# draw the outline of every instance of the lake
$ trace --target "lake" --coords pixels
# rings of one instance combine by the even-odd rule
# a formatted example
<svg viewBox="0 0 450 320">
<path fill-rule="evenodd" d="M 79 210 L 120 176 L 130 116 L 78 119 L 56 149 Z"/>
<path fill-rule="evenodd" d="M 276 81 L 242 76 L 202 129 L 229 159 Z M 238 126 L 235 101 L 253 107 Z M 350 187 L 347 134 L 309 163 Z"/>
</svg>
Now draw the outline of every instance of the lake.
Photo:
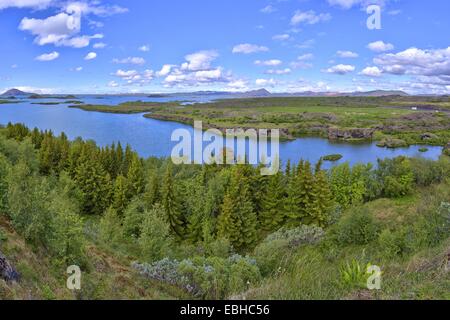
<svg viewBox="0 0 450 320">
<path fill-rule="evenodd" d="M 79 137 L 96 141 L 98 145 L 103 146 L 119 141 L 124 145 L 129 144 L 143 157 L 155 156 L 160 157 L 170 156 L 172 149 L 177 143 L 171 141 L 171 133 L 177 129 L 186 129 L 193 133 L 192 127 L 178 123 L 162 121 L 144 118 L 142 114 L 111 114 L 95 112 L 87 112 L 79 109 L 69 108 L 67 104 L 51 105 L 34 105 L 30 103 L 58 101 L 64 100 L 42 99 L 34 99 L 12 104 L 0 104 L 0 124 L 15 123 L 22 123 L 31 128 L 50 129 L 57 135 L 64 131 L 71 140 Z M 288 159 L 295 163 L 302 159 L 316 162 L 323 156 L 330 154 L 343 154 L 343 159 L 334 164 L 347 162 L 353 165 L 357 163 L 375 163 L 378 158 L 390 158 L 399 156 L 420 157 L 431 159 L 438 159 L 442 152 L 442 147 L 428 146 L 429 151 L 425 153 L 419 152 L 420 146 L 412 146 L 405 148 L 390 149 L 377 147 L 375 143 L 349 143 L 331 142 L 326 139 L 318 138 L 301 138 L 294 141 L 282 142 L 280 146 L 280 155 L 284 164 Z M 105 104 L 114 105 L 128 101 L 155 101 L 159 102 L 174 101 L 205 102 L 220 98 L 226 98 L 226 96 L 210 95 L 185 95 L 162 97 L 124 96 L 102 96 L 98 95 L 78 96 L 78 100 L 91 104 Z M 333 164 L 325 162 L 326 169 Z"/>
</svg>

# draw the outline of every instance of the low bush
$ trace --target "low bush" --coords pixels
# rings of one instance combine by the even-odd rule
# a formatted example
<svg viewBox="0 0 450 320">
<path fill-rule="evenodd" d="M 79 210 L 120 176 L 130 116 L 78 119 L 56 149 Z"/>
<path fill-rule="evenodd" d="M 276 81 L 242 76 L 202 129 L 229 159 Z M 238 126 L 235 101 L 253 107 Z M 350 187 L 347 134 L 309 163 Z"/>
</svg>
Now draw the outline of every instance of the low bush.
<svg viewBox="0 0 450 320">
<path fill-rule="evenodd" d="M 185 290 L 196 297 L 207 299 L 223 299 L 231 295 L 244 291 L 251 285 L 257 284 L 260 280 L 261 276 L 255 260 L 237 255 L 234 255 L 226 259 L 215 257 L 206 258 L 202 257 L 195 257 L 191 259 L 186 259 L 180 262 L 166 258 L 151 264 L 144 264 L 134 263 L 133 267 L 139 271 L 142 275 L 151 279 L 170 284 Z"/>
<path fill-rule="evenodd" d="M 370 243 L 377 238 L 379 231 L 379 224 L 375 221 L 374 217 L 362 209 L 357 209 L 356 211 L 352 211 L 348 214 L 342 217 L 342 219 L 334 226 L 330 230 L 330 235 L 337 244 L 344 245 L 362 245 Z"/>
</svg>

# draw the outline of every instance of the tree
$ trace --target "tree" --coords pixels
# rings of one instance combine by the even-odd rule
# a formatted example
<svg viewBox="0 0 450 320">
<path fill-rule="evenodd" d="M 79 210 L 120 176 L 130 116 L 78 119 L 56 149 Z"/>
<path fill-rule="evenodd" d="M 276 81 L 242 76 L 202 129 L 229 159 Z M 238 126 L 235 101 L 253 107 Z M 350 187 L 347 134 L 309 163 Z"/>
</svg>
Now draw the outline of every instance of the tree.
<svg viewBox="0 0 450 320">
<path fill-rule="evenodd" d="M 112 206 L 117 212 L 119 216 L 122 216 L 129 202 L 128 189 L 128 183 L 127 179 L 123 176 L 119 175 L 116 179 L 114 186 L 112 201 L 113 201 Z"/>
<path fill-rule="evenodd" d="M 173 182 L 172 171 L 171 165 L 168 165 L 164 178 L 163 186 L 162 191 L 162 205 L 166 215 L 166 218 L 170 225 L 172 232 L 180 239 L 184 238 L 185 225 L 185 221 L 184 221 L 179 200 L 177 197 L 175 186 Z"/>
<path fill-rule="evenodd" d="M 153 209 L 145 213 L 144 219 L 142 225 L 142 231 L 139 240 L 139 244 L 142 256 L 147 262 L 152 262 L 160 260 L 165 257 L 167 257 L 171 247 L 170 226 L 164 218 L 165 210 L 157 204 Z"/>
<path fill-rule="evenodd" d="M 101 240 L 105 242 L 114 246 L 120 244 L 123 238 L 122 235 L 122 231 L 121 220 L 116 211 L 111 207 L 106 210 L 99 223 L 100 235 Z"/>
<path fill-rule="evenodd" d="M 229 188 L 224 198 L 221 213 L 218 219 L 218 236 L 229 240 L 234 247 L 240 250 L 251 247 L 256 242 L 257 238 L 257 219 L 251 199 L 248 180 L 244 175 L 240 167 L 233 168 L 233 173 Z"/>
<path fill-rule="evenodd" d="M 143 193 L 145 189 L 144 171 L 141 160 L 139 158 L 136 154 L 133 154 L 130 166 L 129 167 L 127 177 L 127 194 L 130 199 Z"/>
<path fill-rule="evenodd" d="M 89 158 L 86 154 L 82 154 L 79 160 L 79 163 L 75 173 L 75 180 L 83 193 L 84 204 L 83 205 L 83 211 L 88 214 L 100 214 L 109 206 L 112 186 L 110 176 L 104 170 L 96 158 Z"/>
<path fill-rule="evenodd" d="M 319 161 L 316 166 L 312 195 L 313 195 L 312 201 L 308 213 L 308 217 L 306 222 L 310 224 L 315 224 L 321 227 L 325 227 L 329 220 L 328 216 L 332 203 L 332 196 L 326 173 L 326 172 L 321 169 L 322 161 Z"/>
<path fill-rule="evenodd" d="M 283 209 L 283 205 L 285 198 L 285 189 L 283 183 L 283 179 L 282 174 L 278 173 L 277 174 L 270 176 L 267 189 L 262 200 L 261 212 L 259 215 L 259 220 L 261 228 L 266 231 L 271 231 L 275 230 L 282 225 L 285 219 L 285 210 Z"/>
</svg>

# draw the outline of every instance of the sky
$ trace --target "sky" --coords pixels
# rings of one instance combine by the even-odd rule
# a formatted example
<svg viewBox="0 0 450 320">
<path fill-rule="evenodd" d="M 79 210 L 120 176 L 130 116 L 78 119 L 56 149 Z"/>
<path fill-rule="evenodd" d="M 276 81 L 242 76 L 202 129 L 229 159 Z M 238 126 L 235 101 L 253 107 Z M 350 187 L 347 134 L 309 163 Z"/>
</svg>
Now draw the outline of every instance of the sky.
<svg viewBox="0 0 450 320">
<path fill-rule="evenodd" d="M 208 90 L 243 91 L 265 88 L 272 92 L 339 92 L 382 90 L 402 90 L 412 94 L 450 94 L 450 1 L 446 0 L 171 0 L 93 0 L 77 1 L 45 0 L 0 0 L 0 89 L 16 88 L 39 93 L 123 93 L 178 92 Z M 377 5 L 380 11 L 366 11 L 371 5 Z"/>
</svg>

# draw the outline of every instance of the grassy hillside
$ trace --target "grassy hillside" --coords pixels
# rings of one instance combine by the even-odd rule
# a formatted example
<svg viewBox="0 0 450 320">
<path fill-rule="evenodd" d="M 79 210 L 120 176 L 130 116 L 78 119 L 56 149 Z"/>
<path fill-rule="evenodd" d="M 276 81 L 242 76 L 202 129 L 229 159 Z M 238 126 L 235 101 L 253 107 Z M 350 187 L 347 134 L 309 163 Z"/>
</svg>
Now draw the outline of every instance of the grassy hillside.
<svg viewBox="0 0 450 320">
<path fill-rule="evenodd" d="M 0 280 L 0 299 L 228 299 L 232 298 L 285 299 L 449 299 L 450 203 L 450 158 L 444 155 L 437 161 L 402 157 L 379 160 L 376 167 L 371 164 L 342 164 L 323 171 L 320 162 L 315 165 L 304 161 L 272 176 L 261 176 L 260 169 L 250 165 L 225 166 L 219 165 L 173 165 L 170 159 L 141 158 L 128 147 L 123 149 L 121 144 L 100 148 L 91 141 L 69 141 L 64 134 L 56 137 L 50 132 L 29 129 L 22 125 L 10 125 L 0 130 L 0 251 L 21 276 L 17 283 Z M 66 290 L 67 266 L 78 265 L 82 271 L 81 291 Z M 378 266 L 382 273 L 381 291 L 367 291 L 368 266 Z"/>
</svg>

